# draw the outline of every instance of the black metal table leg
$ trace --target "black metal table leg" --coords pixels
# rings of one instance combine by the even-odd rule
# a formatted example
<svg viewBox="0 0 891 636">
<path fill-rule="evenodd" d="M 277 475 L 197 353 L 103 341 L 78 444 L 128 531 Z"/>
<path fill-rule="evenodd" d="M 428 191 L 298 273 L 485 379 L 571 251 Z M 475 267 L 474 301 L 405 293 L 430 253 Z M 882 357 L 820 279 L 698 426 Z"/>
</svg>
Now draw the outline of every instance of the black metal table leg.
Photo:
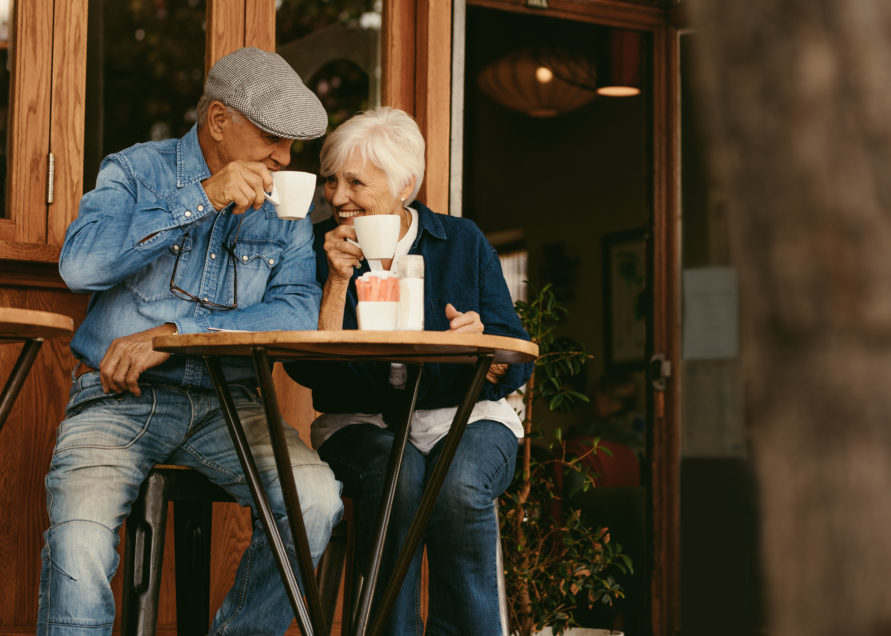
<svg viewBox="0 0 891 636">
<path fill-rule="evenodd" d="M 292 468 L 275 389 L 272 378 L 271 367 L 266 351 L 260 347 L 254 347 L 253 352 L 254 365 L 260 388 L 274 455 L 285 502 L 285 506 L 295 547 L 312 624 L 318 634 L 328 634 L 326 623 L 313 563 Z"/>
<path fill-rule="evenodd" d="M 218 360 L 212 356 L 204 356 L 205 363 L 215 388 L 228 429 L 258 511 L 262 523 L 267 536 L 299 626 L 304 635 L 313 635 L 313 628 L 293 570 L 288 559 L 287 554 L 262 484 L 250 449 Z"/>
<path fill-rule="evenodd" d="M 494 358 L 493 352 L 480 355 L 475 366 L 472 380 L 459 407 L 423 494 L 417 511 L 399 553 L 391 576 L 385 589 L 368 633 L 374 636 L 381 633 L 394 604 L 414 553 L 424 533 L 438 495 L 457 448 L 470 415 L 485 381 L 487 372 Z"/>
<path fill-rule="evenodd" d="M 355 616 L 352 634 L 364 635 L 367 630 L 371 606 L 376 585 L 398 479 L 402 463 L 416 401 L 423 365 L 407 365 L 406 396 L 406 405 L 395 434 L 384 482 L 385 486 L 379 505 L 376 528 L 370 557 L 369 570 L 366 574 L 359 597 L 359 603 Z"/>
<path fill-rule="evenodd" d="M 27 339 L 0 396 L 0 429 L 1 431 L 23 384 L 33 364 L 39 350 L 43 342 L 43 338 Z"/>
</svg>

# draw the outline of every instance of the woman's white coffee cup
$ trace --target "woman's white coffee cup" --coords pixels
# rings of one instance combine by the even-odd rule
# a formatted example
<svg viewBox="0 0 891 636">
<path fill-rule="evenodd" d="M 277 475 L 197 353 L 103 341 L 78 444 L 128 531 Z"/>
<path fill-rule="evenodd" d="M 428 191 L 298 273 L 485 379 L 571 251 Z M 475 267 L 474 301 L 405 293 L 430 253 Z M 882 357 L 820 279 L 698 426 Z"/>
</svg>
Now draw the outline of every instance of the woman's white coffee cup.
<svg viewBox="0 0 891 636">
<path fill-rule="evenodd" d="M 304 218 L 309 210 L 315 192 L 316 180 L 316 175 L 310 173 L 297 171 L 278 171 L 272 173 L 273 183 L 272 191 L 266 194 L 266 198 L 273 203 L 278 217 L 287 220 L 298 220 Z"/>
<path fill-rule="evenodd" d="M 366 259 L 390 259 L 394 257 L 396 245 L 398 241 L 402 218 L 398 215 L 384 214 L 370 214 L 363 216 L 357 216 L 353 218 L 353 225 L 356 232 L 358 243 Z"/>
<path fill-rule="evenodd" d="M 357 304 L 357 318 L 359 330 L 382 330 L 391 331 L 396 329 L 398 301 L 359 301 Z"/>
</svg>

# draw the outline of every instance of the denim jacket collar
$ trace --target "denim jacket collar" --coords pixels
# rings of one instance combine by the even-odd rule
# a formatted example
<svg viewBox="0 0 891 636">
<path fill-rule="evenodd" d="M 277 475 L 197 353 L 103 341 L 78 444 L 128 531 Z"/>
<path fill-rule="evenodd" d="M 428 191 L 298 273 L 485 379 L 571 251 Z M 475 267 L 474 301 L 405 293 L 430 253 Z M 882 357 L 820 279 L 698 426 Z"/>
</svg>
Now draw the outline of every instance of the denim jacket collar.
<svg viewBox="0 0 891 636">
<path fill-rule="evenodd" d="M 177 187 L 182 188 L 204 180 L 210 177 L 211 173 L 204 156 L 198 140 L 197 129 L 197 123 L 177 142 L 176 153 Z"/>
<path fill-rule="evenodd" d="M 418 232 L 411 249 L 414 251 L 424 233 L 429 235 L 434 238 L 441 240 L 447 240 L 447 234 L 443 224 L 439 217 L 441 216 L 434 213 L 423 204 L 418 201 L 414 201 L 409 205 L 420 212 L 427 212 L 418 214 Z"/>
</svg>

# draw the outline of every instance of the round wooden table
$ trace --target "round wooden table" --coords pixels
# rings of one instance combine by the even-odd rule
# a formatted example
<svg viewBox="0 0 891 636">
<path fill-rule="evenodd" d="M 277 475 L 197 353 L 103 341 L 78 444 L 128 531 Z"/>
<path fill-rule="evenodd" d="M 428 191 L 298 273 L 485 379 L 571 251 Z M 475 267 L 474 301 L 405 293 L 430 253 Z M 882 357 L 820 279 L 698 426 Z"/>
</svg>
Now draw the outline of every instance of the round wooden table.
<svg viewBox="0 0 891 636">
<path fill-rule="evenodd" d="M 299 624 L 305 634 L 328 633 L 305 532 L 271 373 L 272 360 L 382 361 L 404 363 L 407 369 L 403 414 L 396 427 L 370 561 L 350 634 L 379 634 L 392 607 L 415 550 L 423 535 L 435 501 L 466 425 L 484 383 L 487 371 L 493 362 L 519 363 L 533 361 L 538 355 L 538 345 L 520 339 L 491 335 L 425 331 L 348 331 L 304 331 L 258 332 L 219 331 L 156 337 L 153 341 L 154 349 L 171 353 L 202 356 L 210 374 L 239 457 Z M 407 440 L 423 366 L 428 363 L 471 364 L 474 371 L 445 441 L 389 580 L 381 597 L 379 610 L 372 619 L 370 611 L 398 477 Z M 306 593 L 305 604 L 286 555 L 225 379 L 219 359 L 228 356 L 252 357 L 262 396 L 273 449 Z"/>
<path fill-rule="evenodd" d="M 50 312 L 4 307 L 0 307 L 0 343 L 26 342 L 16 361 L 0 396 L 0 431 L 4 424 L 41 346 L 45 339 L 70 335 L 73 331 L 73 322 L 72 317 Z"/>
</svg>

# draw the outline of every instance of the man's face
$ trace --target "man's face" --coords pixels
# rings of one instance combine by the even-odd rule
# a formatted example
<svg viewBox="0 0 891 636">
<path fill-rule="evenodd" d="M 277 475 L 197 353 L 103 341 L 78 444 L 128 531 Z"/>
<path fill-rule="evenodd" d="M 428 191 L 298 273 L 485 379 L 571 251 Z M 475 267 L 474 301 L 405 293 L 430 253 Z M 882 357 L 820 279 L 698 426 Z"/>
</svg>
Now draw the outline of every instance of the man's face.
<svg viewBox="0 0 891 636">
<path fill-rule="evenodd" d="M 236 160 L 253 161 L 262 162 L 269 171 L 276 171 L 286 168 L 291 159 L 290 150 L 293 141 L 264 132 L 243 116 L 233 116 L 228 112 L 223 127 L 223 136 L 218 148 L 219 157 L 223 165 Z"/>
</svg>

